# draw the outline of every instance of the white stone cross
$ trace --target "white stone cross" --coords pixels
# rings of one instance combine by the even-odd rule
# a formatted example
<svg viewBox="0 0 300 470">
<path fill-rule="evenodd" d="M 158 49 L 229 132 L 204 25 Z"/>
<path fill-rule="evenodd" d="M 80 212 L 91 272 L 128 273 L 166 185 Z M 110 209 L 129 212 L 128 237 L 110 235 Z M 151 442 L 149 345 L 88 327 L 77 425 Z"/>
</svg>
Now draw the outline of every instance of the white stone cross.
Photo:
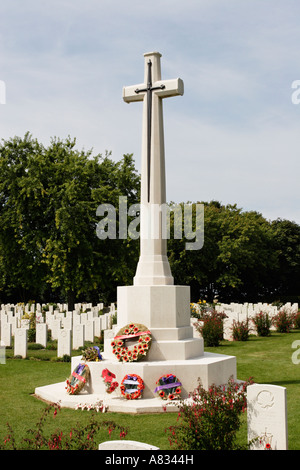
<svg viewBox="0 0 300 470">
<path fill-rule="evenodd" d="M 162 208 L 166 203 L 166 188 L 163 119 L 163 108 L 162 104 L 163 98 L 182 95 L 184 89 L 183 82 L 180 78 L 168 80 L 161 80 L 161 69 L 160 62 L 161 54 L 157 52 L 145 53 L 144 83 L 123 88 L 123 100 L 128 103 L 139 101 L 143 101 L 142 150 L 141 179 L 140 241 L 140 256 L 134 281 L 134 285 L 169 285 L 174 283 L 167 257 L 167 239 L 163 236 L 162 213 L 157 219 L 157 208 Z"/>
</svg>

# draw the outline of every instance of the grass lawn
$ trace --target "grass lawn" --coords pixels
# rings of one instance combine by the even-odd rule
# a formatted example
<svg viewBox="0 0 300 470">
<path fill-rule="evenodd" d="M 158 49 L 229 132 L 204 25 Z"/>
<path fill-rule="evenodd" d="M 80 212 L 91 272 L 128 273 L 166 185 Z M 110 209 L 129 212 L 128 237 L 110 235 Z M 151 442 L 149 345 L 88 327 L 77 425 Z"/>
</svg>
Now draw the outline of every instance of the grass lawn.
<svg viewBox="0 0 300 470">
<path fill-rule="evenodd" d="M 293 364 L 292 355 L 295 351 L 292 347 L 293 342 L 300 339 L 300 330 L 293 330 L 287 334 L 272 332 L 270 337 L 263 338 L 252 336 L 245 342 L 233 342 L 223 341 L 218 348 L 205 348 L 205 350 L 222 354 L 233 355 L 237 357 L 237 373 L 238 379 L 247 379 L 252 376 L 255 382 L 279 385 L 287 388 L 289 450 L 300 450 L 300 395 L 299 391 L 300 377 L 300 365 Z M 63 381 L 71 374 L 70 362 L 54 362 L 43 360 L 34 360 L 33 357 L 41 357 L 41 351 L 29 351 L 30 360 L 9 359 L 10 352 L 8 348 L 6 364 L 0 364 L 0 378 L 1 382 L 0 393 L 1 404 L 0 411 L 0 440 L 4 438 L 7 433 L 6 422 L 10 423 L 15 433 L 17 442 L 26 435 L 27 430 L 34 427 L 46 405 L 32 395 L 36 387 Z M 143 415 L 131 415 L 115 413 L 98 414 L 98 420 L 112 420 L 119 424 L 129 428 L 127 439 L 145 442 L 166 450 L 170 449 L 165 429 L 176 422 L 177 417 L 176 413 L 170 413 Z M 62 409 L 55 418 L 51 415 L 47 421 L 47 431 L 53 431 L 60 428 L 67 435 L 71 428 L 78 422 L 88 422 L 90 415 L 88 411 Z M 239 435 L 239 441 L 245 443 L 247 438 L 246 414 L 243 416 L 243 422 Z M 109 438 L 107 430 L 102 430 L 99 435 L 99 442 L 119 438 L 118 433 L 112 433 Z M 44 353 L 49 360 L 49 355 L 55 357 L 56 351 L 48 351 Z"/>
</svg>

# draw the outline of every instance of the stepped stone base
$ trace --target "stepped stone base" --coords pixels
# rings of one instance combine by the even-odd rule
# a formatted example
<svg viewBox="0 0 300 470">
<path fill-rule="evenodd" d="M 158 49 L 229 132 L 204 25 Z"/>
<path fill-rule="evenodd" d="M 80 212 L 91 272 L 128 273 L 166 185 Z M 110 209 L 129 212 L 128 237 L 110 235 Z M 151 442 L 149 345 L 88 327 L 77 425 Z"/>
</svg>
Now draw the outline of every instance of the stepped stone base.
<svg viewBox="0 0 300 470">
<path fill-rule="evenodd" d="M 39 398 L 56 403 L 60 402 L 61 407 L 75 408 L 78 403 L 94 404 L 101 399 L 108 407 L 108 411 L 131 413 L 156 413 L 164 412 L 166 407 L 167 411 L 174 412 L 178 411 L 176 405 L 168 404 L 154 393 L 156 382 L 160 376 L 170 373 L 174 374 L 182 383 L 182 398 L 187 398 L 189 394 L 198 386 L 198 377 L 205 388 L 214 383 L 218 385 L 226 383 L 231 375 L 236 380 L 236 357 L 212 353 L 204 353 L 201 357 L 186 360 L 160 361 L 146 361 L 122 364 L 114 360 L 103 359 L 103 361 L 87 363 L 90 369 L 90 381 L 88 385 L 80 394 L 72 396 L 67 394 L 64 382 L 36 388 L 35 395 Z M 105 393 L 105 386 L 101 374 L 106 367 L 116 375 L 119 385 L 126 374 L 137 374 L 143 379 L 145 386 L 141 399 L 129 401 L 120 395 L 119 388 L 111 394 Z M 72 357 L 71 373 L 81 361 L 81 356 Z"/>
<path fill-rule="evenodd" d="M 168 374 L 174 374 L 182 384 L 182 398 L 186 399 L 189 395 L 198 386 L 199 380 L 206 389 L 213 383 L 217 385 L 225 384 L 231 376 L 236 380 L 236 357 L 204 352 L 203 338 L 193 336 L 193 328 L 190 323 L 190 287 L 169 285 L 157 286 L 133 286 L 118 287 L 118 308 L 117 312 L 118 324 L 113 329 L 105 331 L 103 360 L 99 362 L 87 362 L 90 369 L 90 382 L 79 395 L 72 396 L 68 395 L 65 389 L 65 382 L 37 388 L 35 392 L 36 396 L 51 402 L 60 402 L 61 406 L 73 408 L 79 403 L 93 404 L 100 400 L 108 406 L 109 411 L 132 413 L 146 413 L 163 412 L 166 406 L 168 411 L 177 411 L 177 407 L 173 404 L 169 405 L 154 393 L 156 383 L 161 376 Z M 137 362 L 123 363 L 118 362 L 112 351 L 111 342 L 119 330 L 131 323 L 142 324 L 150 330 L 152 339 L 151 346 L 145 359 Z M 121 396 L 119 387 L 111 394 L 107 394 L 101 371 L 106 368 L 116 375 L 116 381 L 120 384 L 127 374 L 138 374 L 142 379 L 145 386 L 141 398 L 134 400 L 128 400 Z M 81 356 L 72 357 L 71 373 L 81 361 Z"/>
</svg>

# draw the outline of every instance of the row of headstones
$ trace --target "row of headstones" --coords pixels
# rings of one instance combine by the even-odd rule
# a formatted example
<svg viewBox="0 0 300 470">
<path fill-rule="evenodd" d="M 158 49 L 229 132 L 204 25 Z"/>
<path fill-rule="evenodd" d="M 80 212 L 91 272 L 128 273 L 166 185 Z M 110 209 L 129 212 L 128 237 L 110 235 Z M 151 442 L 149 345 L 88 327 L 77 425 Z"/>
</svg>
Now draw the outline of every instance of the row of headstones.
<svg viewBox="0 0 300 470">
<path fill-rule="evenodd" d="M 248 443 L 251 450 L 288 450 L 288 436 L 287 405 L 286 388 L 280 386 L 265 384 L 255 384 L 247 386 L 247 427 Z M 115 440 L 117 441 L 107 441 L 100 444 L 98 450 L 160 450 L 157 447 L 137 441 Z"/>
<path fill-rule="evenodd" d="M 231 340 L 232 338 L 232 331 L 233 321 L 240 322 L 244 321 L 249 320 L 254 317 L 261 312 L 267 313 L 271 319 L 279 313 L 279 311 L 285 310 L 288 313 L 297 313 L 299 309 L 298 307 L 298 303 L 291 303 L 289 302 L 280 307 L 265 303 L 255 303 L 257 304 L 249 303 L 240 304 L 238 303 L 229 303 L 231 304 L 220 303 L 215 306 L 215 310 L 220 313 L 224 313 L 226 317 L 223 322 L 223 335 L 224 339 Z M 251 334 L 257 334 L 253 324 L 252 326 L 250 322 Z M 200 307 L 196 304 L 193 304 L 196 309 Z M 275 329 L 275 326 L 273 325 L 270 330 Z"/>
<path fill-rule="evenodd" d="M 235 303 L 229 304 L 221 304 L 217 306 L 217 310 L 226 314 L 227 318 L 224 319 L 224 339 L 232 340 L 232 327 L 233 321 L 240 322 L 250 320 L 254 317 L 261 312 L 268 314 L 270 319 L 274 318 L 279 312 L 284 310 L 288 313 L 298 313 L 298 303 L 293 303 L 293 305 L 289 302 L 280 307 L 279 307 L 265 303 L 249 304 L 251 303 L 239 304 Z M 253 323 L 249 322 L 250 334 L 256 334 L 256 330 Z M 275 330 L 275 324 L 270 327 L 271 330 Z"/>
<path fill-rule="evenodd" d="M 112 318 L 115 314 L 115 306 L 112 304 L 108 313 L 98 314 L 103 308 L 101 303 L 97 308 L 90 307 L 88 311 L 81 313 L 79 307 L 72 312 L 65 312 L 58 310 L 50 310 L 46 312 L 45 317 L 38 311 L 35 312 L 36 324 L 36 336 L 35 341 L 45 347 L 47 346 L 48 330 L 51 330 L 51 339 L 57 340 L 57 356 L 71 355 L 71 350 L 81 348 L 86 340 L 93 342 L 95 337 L 101 337 L 101 332 L 112 327 Z M 1 345 L 7 347 L 11 347 L 12 343 L 12 337 L 14 337 L 14 356 L 19 355 L 23 357 L 27 357 L 28 330 L 30 326 L 30 320 L 21 318 L 23 314 L 19 309 L 14 316 L 11 310 L 1 310 L 0 315 L 0 329 Z"/>
</svg>

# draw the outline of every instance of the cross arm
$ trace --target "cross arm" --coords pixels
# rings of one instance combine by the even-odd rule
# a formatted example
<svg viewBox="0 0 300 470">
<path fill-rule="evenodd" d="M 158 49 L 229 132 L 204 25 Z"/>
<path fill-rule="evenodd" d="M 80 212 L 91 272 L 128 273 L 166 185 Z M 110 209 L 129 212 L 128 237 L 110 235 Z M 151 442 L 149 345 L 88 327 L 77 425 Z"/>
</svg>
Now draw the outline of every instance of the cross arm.
<svg viewBox="0 0 300 470">
<path fill-rule="evenodd" d="M 128 103 L 138 101 L 143 101 L 144 95 L 144 93 L 136 93 L 136 90 L 139 89 L 143 89 L 145 88 L 145 84 L 144 83 L 136 85 L 123 87 L 123 100 Z"/>
<path fill-rule="evenodd" d="M 156 81 L 153 85 L 153 87 L 160 87 L 160 85 L 164 85 L 164 88 L 156 90 L 157 95 L 162 98 L 175 96 L 184 94 L 184 85 L 183 81 L 179 78 L 175 79 L 165 80 Z"/>
</svg>

